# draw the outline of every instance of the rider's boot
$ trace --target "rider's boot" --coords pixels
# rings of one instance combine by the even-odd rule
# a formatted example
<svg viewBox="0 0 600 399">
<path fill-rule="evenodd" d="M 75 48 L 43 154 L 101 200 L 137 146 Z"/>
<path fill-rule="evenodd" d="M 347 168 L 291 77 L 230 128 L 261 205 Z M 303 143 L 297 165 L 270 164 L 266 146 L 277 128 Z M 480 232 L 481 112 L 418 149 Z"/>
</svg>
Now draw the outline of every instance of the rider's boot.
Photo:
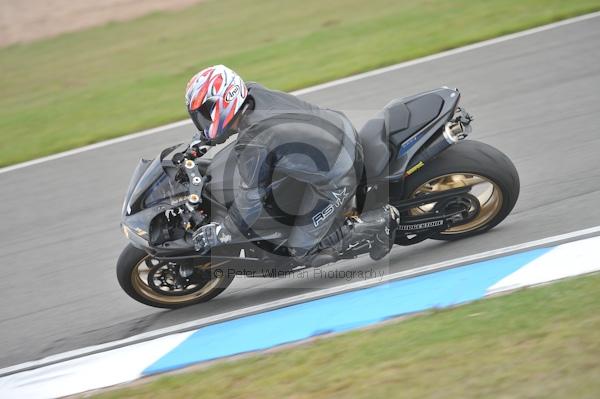
<svg viewBox="0 0 600 399">
<path fill-rule="evenodd" d="M 390 251 L 394 243 L 396 231 L 400 221 L 400 215 L 398 210 L 394 207 L 390 205 L 386 205 L 381 208 L 370 210 L 361 214 L 360 217 L 349 218 L 344 225 L 323 239 L 320 245 L 317 254 L 328 249 L 333 248 L 336 252 L 341 253 L 358 244 L 368 241 L 370 242 L 370 257 L 374 260 L 378 260 L 386 256 Z"/>
<path fill-rule="evenodd" d="M 365 240 L 370 240 L 371 243 L 369 255 L 374 260 L 379 260 L 386 256 L 390 251 L 394 243 L 397 229 L 400 222 L 399 217 L 399 211 L 391 205 L 387 205 L 382 208 L 368 211 L 361 214 L 357 221 L 350 225 L 350 231 L 344 238 L 345 250 L 356 243 Z"/>
</svg>

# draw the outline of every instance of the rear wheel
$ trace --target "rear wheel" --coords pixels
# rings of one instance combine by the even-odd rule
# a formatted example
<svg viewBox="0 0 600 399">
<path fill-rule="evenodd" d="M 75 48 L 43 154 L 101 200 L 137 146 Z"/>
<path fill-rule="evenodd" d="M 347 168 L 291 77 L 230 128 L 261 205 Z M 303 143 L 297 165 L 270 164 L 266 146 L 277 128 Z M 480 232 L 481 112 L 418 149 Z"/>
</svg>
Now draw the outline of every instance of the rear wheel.
<svg viewBox="0 0 600 399">
<path fill-rule="evenodd" d="M 117 263 L 117 278 L 122 289 L 131 297 L 137 301 L 147 305 L 162 308 L 179 308 L 207 301 L 222 293 L 231 283 L 234 277 L 228 275 L 227 271 L 215 270 L 215 268 L 226 269 L 225 263 L 218 265 L 212 265 L 210 261 L 191 266 L 158 260 L 130 244 L 122 252 Z"/>
<path fill-rule="evenodd" d="M 463 211 L 465 221 L 431 237 L 440 240 L 455 240 L 482 233 L 492 228 L 505 219 L 514 207 L 519 195 L 520 185 L 518 173 L 514 165 L 507 156 L 493 147 L 477 141 L 462 141 L 452 146 L 407 179 L 405 188 L 406 198 L 416 198 L 430 194 L 463 187 L 470 187 L 467 197 L 454 201 L 449 201 L 443 204 L 434 203 L 409 210 L 408 214 L 412 216 L 423 216 L 436 211 L 452 212 Z"/>
</svg>

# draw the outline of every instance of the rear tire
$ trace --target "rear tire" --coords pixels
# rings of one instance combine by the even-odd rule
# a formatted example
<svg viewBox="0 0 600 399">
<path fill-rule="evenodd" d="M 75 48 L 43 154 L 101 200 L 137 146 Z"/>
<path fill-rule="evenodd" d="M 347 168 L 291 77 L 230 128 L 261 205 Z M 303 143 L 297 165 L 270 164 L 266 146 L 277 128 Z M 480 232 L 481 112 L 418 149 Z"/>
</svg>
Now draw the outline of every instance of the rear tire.
<svg viewBox="0 0 600 399">
<path fill-rule="evenodd" d="M 156 262 L 156 260 L 150 257 L 146 252 L 135 247 L 130 244 L 122 251 L 117 262 L 116 270 L 118 282 L 123 290 L 132 298 L 139 302 L 153 307 L 173 309 L 184 307 L 208 301 L 220 294 L 230 285 L 235 276 L 229 276 L 227 272 L 211 274 L 213 277 L 203 285 L 199 283 L 197 289 L 189 289 L 189 293 L 185 293 L 180 295 L 173 295 L 168 292 L 163 295 L 155 289 L 152 288 L 149 283 L 149 274 L 146 277 L 140 276 L 140 267 L 145 267 L 147 262 Z"/>
<path fill-rule="evenodd" d="M 493 209 L 487 209 L 481 204 L 480 215 L 476 215 L 474 221 L 481 216 L 480 223 L 472 223 L 472 228 L 468 223 L 464 224 L 462 230 L 460 225 L 430 237 L 434 239 L 450 241 L 465 238 L 486 232 L 504 220 L 513 209 L 518 199 L 520 188 L 520 182 L 517 170 L 511 160 L 499 150 L 487 144 L 475 141 L 467 140 L 453 145 L 413 174 L 407 178 L 405 186 L 405 198 L 413 198 L 425 187 L 431 187 L 431 182 L 439 182 L 443 179 L 450 179 L 451 184 L 457 182 L 460 187 L 460 179 L 455 176 L 466 176 L 465 182 L 476 181 L 476 177 L 490 184 L 492 195 L 496 195 Z M 443 184 L 434 184 L 432 187 L 443 186 Z M 411 210 L 412 214 L 416 211 Z"/>
</svg>

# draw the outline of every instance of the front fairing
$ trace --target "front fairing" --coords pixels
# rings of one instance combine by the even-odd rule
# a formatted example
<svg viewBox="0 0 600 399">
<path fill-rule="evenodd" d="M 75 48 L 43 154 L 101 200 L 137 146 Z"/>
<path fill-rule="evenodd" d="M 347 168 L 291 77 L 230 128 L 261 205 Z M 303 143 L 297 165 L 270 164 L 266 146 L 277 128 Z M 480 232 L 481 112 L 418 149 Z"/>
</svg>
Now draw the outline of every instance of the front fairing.
<svg viewBox="0 0 600 399">
<path fill-rule="evenodd" d="M 126 216 L 126 215 L 131 213 L 130 205 L 133 192 L 138 184 L 141 178 L 152 162 L 152 160 L 140 159 L 136 167 L 132 176 L 123 202 L 122 211 L 122 217 Z"/>
<path fill-rule="evenodd" d="M 150 227 L 153 219 L 158 215 L 166 212 L 183 204 L 187 198 L 188 193 L 187 187 L 179 183 L 174 179 L 178 168 L 169 160 L 165 160 L 166 155 L 173 152 L 178 146 L 173 146 L 162 152 L 152 161 L 141 159 L 134 172 L 128 188 L 123 205 L 121 221 L 126 235 L 137 247 L 148 247 L 150 239 Z"/>
</svg>

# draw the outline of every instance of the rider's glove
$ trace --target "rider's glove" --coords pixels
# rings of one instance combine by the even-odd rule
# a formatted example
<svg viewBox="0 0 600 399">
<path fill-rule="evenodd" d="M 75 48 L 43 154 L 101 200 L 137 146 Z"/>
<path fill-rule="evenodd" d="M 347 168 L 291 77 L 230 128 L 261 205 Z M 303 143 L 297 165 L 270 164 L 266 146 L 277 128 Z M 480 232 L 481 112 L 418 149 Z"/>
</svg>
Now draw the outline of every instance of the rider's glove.
<svg viewBox="0 0 600 399">
<path fill-rule="evenodd" d="M 193 235 L 193 240 L 195 248 L 198 252 L 207 253 L 211 248 L 231 241 L 231 235 L 223 225 L 216 223 L 209 223 L 197 229 Z"/>
</svg>

